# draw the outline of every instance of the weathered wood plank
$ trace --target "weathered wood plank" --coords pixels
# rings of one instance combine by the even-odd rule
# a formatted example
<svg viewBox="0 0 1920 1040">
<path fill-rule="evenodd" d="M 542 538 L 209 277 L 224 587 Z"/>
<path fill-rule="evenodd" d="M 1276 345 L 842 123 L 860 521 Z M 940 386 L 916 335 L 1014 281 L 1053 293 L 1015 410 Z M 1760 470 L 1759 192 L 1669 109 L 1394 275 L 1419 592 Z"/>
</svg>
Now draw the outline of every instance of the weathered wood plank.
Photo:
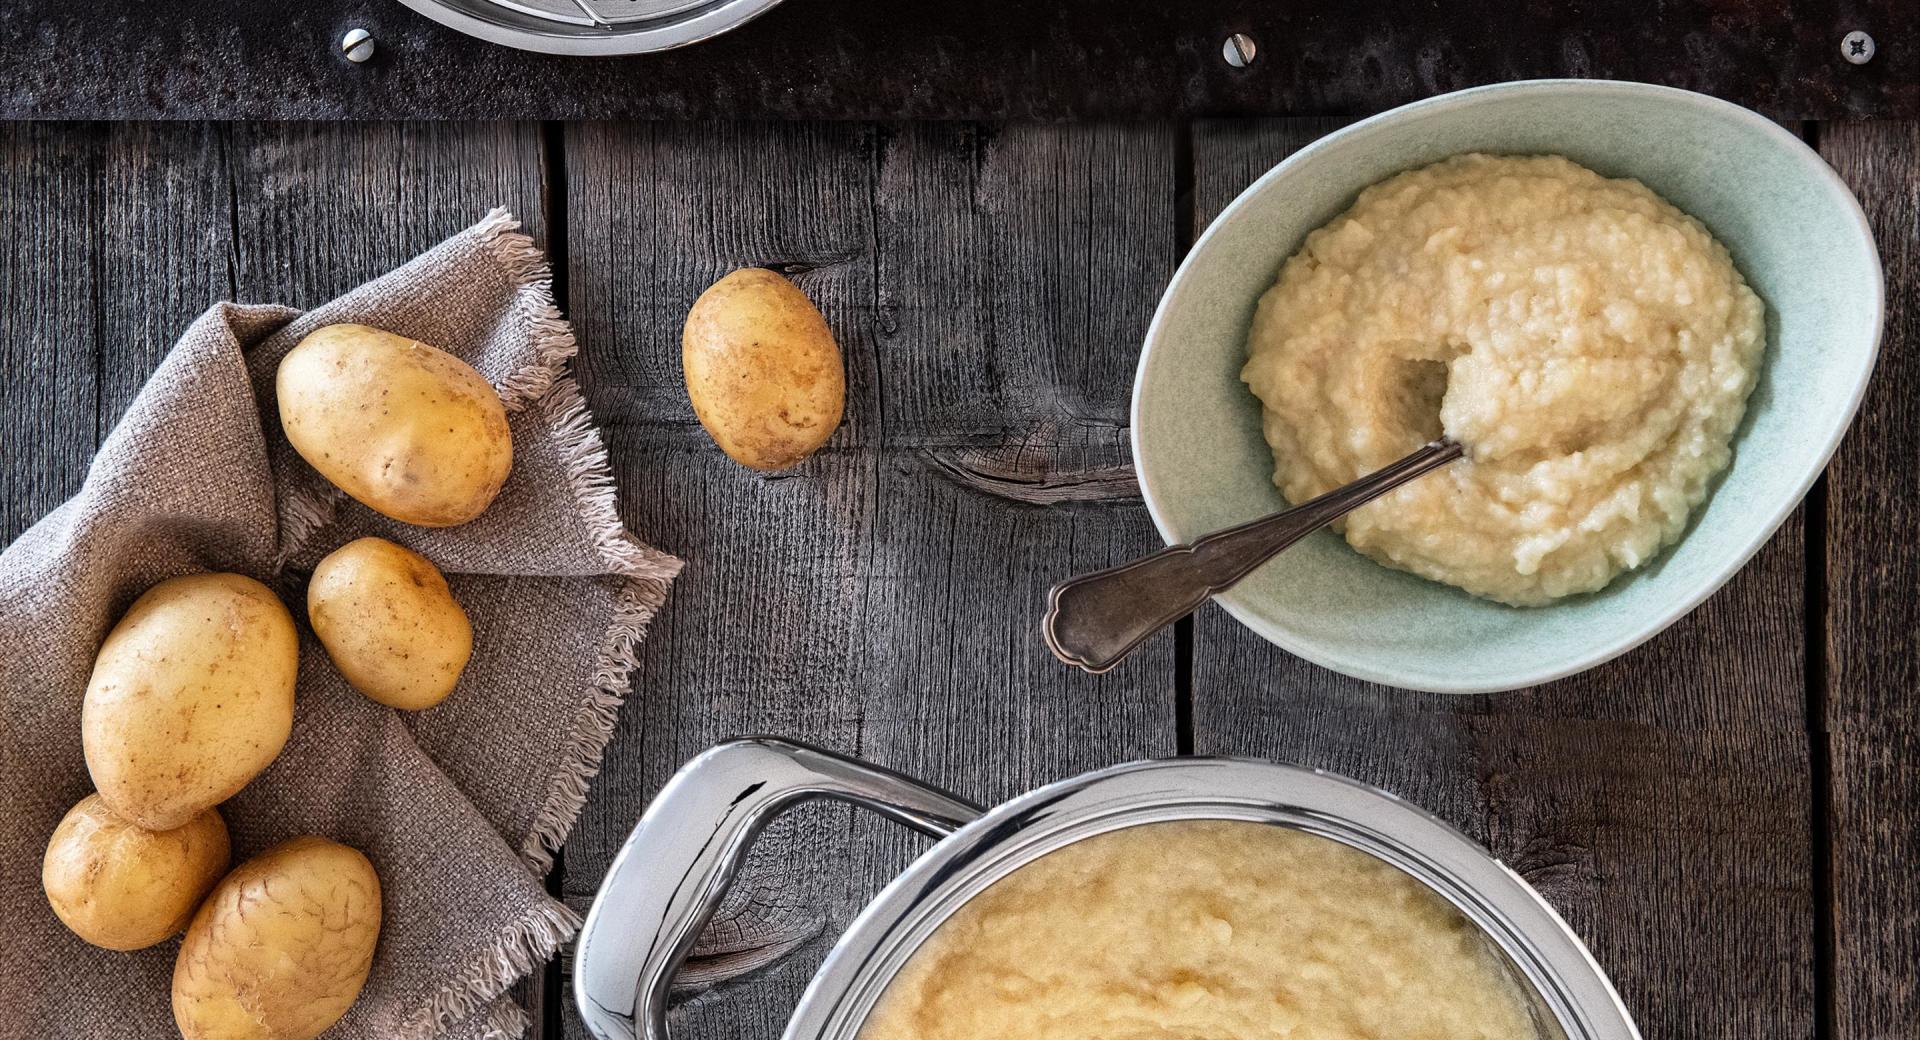
<svg viewBox="0 0 1920 1040">
<path fill-rule="evenodd" d="M 690 561 L 643 647 L 639 678 L 589 805 L 566 850 L 564 892 L 584 903 L 651 794 L 688 757 L 729 734 L 769 730 L 863 755 L 989 801 L 1100 764 L 1174 749 L 1172 642 L 1158 642 L 1124 673 L 1092 681 L 1055 665 L 1035 635 L 1040 602 L 1051 580 L 1146 549 L 1152 534 L 1125 481 L 1098 483 L 1124 464 L 1128 373 L 1154 299 L 1173 262 L 1174 139 L 1168 127 L 698 126 L 569 126 L 567 155 L 571 310 L 583 342 L 581 380 L 610 440 L 629 520 L 641 534 Z M 728 269 L 748 263 L 781 267 L 823 308 L 847 355 L 851 393 L 845 427 L 819 456 L 786 475 L 754 475 L 722 457 L 693 422 L 678 370 L 679 325 L 695 295 Z M 769 835 L 749 907 L 706 945 L 722 952 L 826 933 L 769 971 L 704 993 L 675 1012 L 681 1037 L 776 1036 L 828 939 L 924 843 L 870 817 L 835 809 L 810 812 Z M 1036 507 L 1021 498 L 1031 488 L 1071 489 Z"/>
<path fill-rule="evenodd" d="M 1830 124 L 1822 127 L 1820 150 L 1855 190 L 1869 216 L 1886 270 L 1887 322 L 1879 364 L 1860 415 L 1828 474 L 1826 683 L 1820 721 L 1831 765 L 1829 849 L 1821 850 L 1829 867 L 1833 914 L 1833 1035 L 1885 1038 L 1911 1035 L 1920 1014 L 1920 893 L 1912 869 L 1920 853 L 1920 706 L 1914 696 L 1920 657 L 1920 556 L 1912 538 L 1920 519 L 1914 467 L 1920 446 L 1920 122 Z"/>
<path fill-rule="evenodd" d="M 508 206 L 538 240 L 544 239 L 539 132 L 537 124 L 268 123 L 234 125 L 227 129 L 236 227 L 235 289 L 240 299 L 311 307 L 386 272 L 484 216 L 494 206 Z"/>
<path fill-rule="evenodd" d="M 1798 515 L 1738 577 L 1701 609 L 1649 644 L 1593 672 L 1544 687 L 1489 697 L 1426 696 L 1349 680 L 1289 656 L 1243 630 L 1220 610 L 1208 607 L 1195 621 L 1194 736 L 1200 752 L 1250 754 L 1330 768 L 1379 785 L 1429 808 L 1481 840 L 1540 889 L 1591 944 L 1650 1037 L 1705 1038 L 1811 1034 L 1814 1021 L 1808 758 L 1803 677 L 1803 527 Z M 1283 120 L 1259 124 L 1204 124 L 1195 130 L 1196 212 L 1202 226 L 1254 176 L 1329 128 L 1324 122 Z"/>
<path fill-rule="evenodd" d="M 10 229 L 0 249 L 0 428 L 0 542 L 4 545 L 78 488 L 94 449 L 173 339 L 198 311 L 227 292 L 228 188 L 221 176 L 216 132 L 194 125 L 123 125 L 11 124 L 0 128 L 0 226 Z"/>
<path fill-rule="evenodd" d="M 12 124 L 5 128 L 0 161 L 0 225 L 12 230 L 0 243 L 0 361 L 7 378 L 0 385 L 5 404 L 0 419 L 0 540 L 9 541 L 78 488 L 95 444 L 93 419 L 98 385 L 96 273 L 89 229 L 97 219 L 102 133 L 54 124 Z"/>
</svg>

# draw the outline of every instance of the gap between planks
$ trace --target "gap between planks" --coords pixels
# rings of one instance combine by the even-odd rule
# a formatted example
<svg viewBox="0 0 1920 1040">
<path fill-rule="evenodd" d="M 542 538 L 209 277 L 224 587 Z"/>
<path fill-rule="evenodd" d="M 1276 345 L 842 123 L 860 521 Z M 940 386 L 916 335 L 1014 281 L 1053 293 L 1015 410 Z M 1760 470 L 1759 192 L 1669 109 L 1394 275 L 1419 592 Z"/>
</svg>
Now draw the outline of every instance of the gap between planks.
<svg viewBox="0 0 1920 1040">
<path fill-rule="evenodd" d="M 1835 909 L 1832 876 L 1832 802 L 1831 751 L 1827 734 L 1829 608 L 1830 590 L 1827 571 L 1829 490 L 1824 470 L 1809 490 L 1803 505 L 1803 523 L 1805 582 L 1803 594 L 1804 654 L 1803 676 L 1807 701 L 1806 723 L 1809 761 L 1811 902 L 1814 916 L 1813 945 L 1813 972 L 1814 1034 L 1821 1040 L 1836 1037 L 1836 964 L 1834 940 Z M 1796 128 L 1809 148 L 1819 151 L 1821 123 L 1806 120 Z"/>
<path fill-rule="evenodd" d="M 1175 270 L 1186 258 L 1198 235 L 1194 189 L 1196 174 L 1193 146 L 1193 125 L 1191 120 L 1182 120 L 1176 126 L 1174 133 L 1174 196 Z M 1175 690 L 1174 695 L 1176 750 L 1179 755 L 1192 755 L 1195 751 L 1194 708 L 1194 689 L 1195 619 L 1191 614 L 1176 621 L 1173 629 Z"/>
<path fill-rule="evenodd" d="M 547 235 L 546 248 L 551 275 L 552 298 L 562 315 L 569 315 L 568 282 L 568 224 L 565 129 L 559 121 L 542 122 L 539 132 L 542 216 Z M 558 955 L 548 960 L 537 974 L 523 981 L 529 1022 L 529 1040 L 554 1040 L 563 1036 L 567 988 L 563 980 L 562 963 L 573 952 L 570 942 Z M 557 900 L 564 898 L 565 843 L 555 851 L 545 882 L 548 893 Z"/>
</svg>

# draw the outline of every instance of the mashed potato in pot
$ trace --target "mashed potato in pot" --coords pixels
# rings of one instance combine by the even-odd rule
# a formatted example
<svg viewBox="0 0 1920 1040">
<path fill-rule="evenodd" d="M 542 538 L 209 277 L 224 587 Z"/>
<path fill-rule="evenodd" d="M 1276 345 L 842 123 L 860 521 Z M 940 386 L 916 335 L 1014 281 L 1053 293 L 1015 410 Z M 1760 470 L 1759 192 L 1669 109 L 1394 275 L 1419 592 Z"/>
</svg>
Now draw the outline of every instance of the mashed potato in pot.
<svg viewBox="0 0 1920 1040">
<path fill-rule="evenodd" d="M 1081 840 L 1019 869 L 961 907 L 907 962 L 864 1025 L 859 1040 L 1274 1040 L 1536 1040 L 1540 1035 L 1512 974 L 1476 928 L 1452 907 L 1407 874 L 1364 853 L 1323 838 L 1276 826 L 1230 821 L 1188 821 L 1135 827 Z"/>
<path fill-rule="evenodd" d="M 1276 458 L 1275 483 L 1294 504 L 1346 484 L 1445 434 L 1463 444 L 1468 457 L 1351 513 L 1342 526 L 1349 544 L 1376 560 L 1505 603 L 1526 607 L 1601 588 L 1676 540 L 1724 466 L 1765 346 L 1763 307 L 1717 241 L 1697 222 L 1633 180 L 1610 180 L 1559 156 L 1495 157 L 1476 153 L 1398 175 L 1366 189 L 1349 210 L 1309 236 L 1258 304 L 1242 378 L 1264 404 L 1264 432 Z"/>
</svg>

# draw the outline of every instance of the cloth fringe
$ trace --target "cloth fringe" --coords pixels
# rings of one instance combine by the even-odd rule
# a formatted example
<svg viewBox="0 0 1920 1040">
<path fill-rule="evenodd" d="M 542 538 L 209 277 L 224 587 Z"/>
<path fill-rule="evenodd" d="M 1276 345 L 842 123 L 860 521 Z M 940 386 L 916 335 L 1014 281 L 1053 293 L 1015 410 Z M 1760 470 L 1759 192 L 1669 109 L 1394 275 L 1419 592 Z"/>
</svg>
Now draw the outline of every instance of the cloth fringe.
<svg viewBox="0 0 1920 1040">
<path fill-rule="evenodd" d="M 522 1040 L 528 1033 L 531 1023 L 527 1013 L 512 1001 L 502 999 L 490 1006 L 483 1021 L 482 1040 Z"/>
<path fill-rule="evenodd" d="M 576 383 L 570 375 L 559 375 L 537 406 L 556 438 L 586 530 L 612 571 L 631 577 L 669 582 L 680 572 L 684 561 L 639 542 L 625 529 L 616 512 L 617 488 L 610 469 L 606 448 Z"/>
<path fill-rule="evenodd" d="M 562 373 L 564 363 L 577 355 L 578 346 L 570 327 L 553 302 L 551 268 L 543 253 L 522 230 L 517 220 L 506 208 L 496 208 L 468 232 L 493 252 L 517 287 L 512 310 L 533 332 L 535 362 L 506 377 L 496 388 L 509 411 L 518 411 L 545 395 Z"/>
<path fill-rule="evenodd" d="M 516 981 L 553 957 L 578 929 L 581 919 L 561 903 L 549 901 L 536 905 L 493 944 L 456 973 L 455 979 L 435 995 L 427 1008 L 401 1029 L 401 1037 L 424 1038 L 442 1034 L 488 1005 L 498 1005 L 498 998 Z M 496 1021 L 490 1008 L 487 1023 L 491 1029 Z M 521 1035 L 525 1035 L 523 1013 Z"/>
<path fill-rule="evenodd" d="M 668 582 L 660 578 L 623 578 L 616 594 L 615 616 L 597 655 L 592 686 L 579 706 L 574 725 L 565 742 L 558 773 L 519 853 L 536 873 L 544 874 L 551 866 L 554 851 L 564 843 L 585 802 L 618 719 L 618 713 L 630 688 L 638 643 L 648 623 L 664 602 Z"/>
</svg>

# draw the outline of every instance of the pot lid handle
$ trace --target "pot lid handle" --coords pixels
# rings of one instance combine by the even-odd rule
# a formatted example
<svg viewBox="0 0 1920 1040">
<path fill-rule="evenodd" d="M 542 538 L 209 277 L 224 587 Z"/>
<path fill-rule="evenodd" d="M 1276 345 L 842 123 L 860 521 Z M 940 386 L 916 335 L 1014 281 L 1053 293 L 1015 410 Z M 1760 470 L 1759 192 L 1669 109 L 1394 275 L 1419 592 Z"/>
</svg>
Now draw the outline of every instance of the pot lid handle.
<svg viewBox="0 0 1920 1040">
<path fill-rule="evenodd" d="M 722 743 L 694 758 L 675 774 L 656 797 L 617 854 L 582 926 L 575 950 L 574 997 L 585 1025 L 597 1040 L 666 1040 L 666 1003 L 672 979 L 729 888 L 756 836 L 779 813 L 804 799 L 829 798 L 862 806 L 940 838 L 980 815 L 980 808 L 901 774 L 803 744 L 770 737 L 746 737 Z"/>
</svg>

